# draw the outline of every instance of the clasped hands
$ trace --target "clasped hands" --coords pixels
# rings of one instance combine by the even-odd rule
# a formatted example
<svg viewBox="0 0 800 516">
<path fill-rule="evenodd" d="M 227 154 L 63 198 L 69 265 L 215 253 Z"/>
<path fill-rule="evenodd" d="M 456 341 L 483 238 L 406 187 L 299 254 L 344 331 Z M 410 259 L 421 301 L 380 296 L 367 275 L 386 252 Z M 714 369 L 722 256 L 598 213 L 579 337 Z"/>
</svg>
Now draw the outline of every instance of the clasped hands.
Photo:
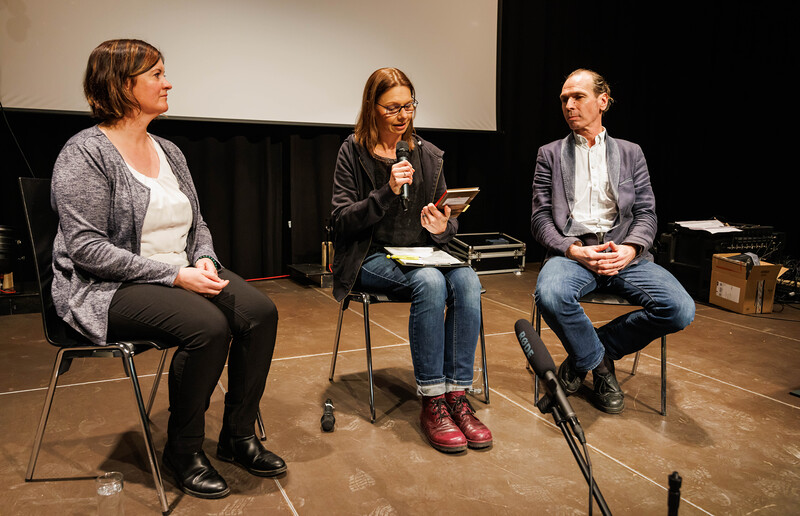
<svg viewBox="0 0 800 516">
<path fill-rule="evenodd" d="M 432 234 L 441 234 L 446 230 L 451 211 L 449 206 L 444 206 L 444 212 L 441 211 L 431 203 L 423 207 L 420 214 L 420 221 L 422 226 Z M 400 195 L 403 184 L 413 184 L 413 178 L 414 170 L 410 162 L 406 161 L 400 161 L 392 166 L 389 182 L 389 186 L 396 195 Z"/>
<path fill-rule="evenodd" d="M 599 275 L 608 276 L 612 276 L 617 274 L 629 264 L 636 256 L 637 252 L 634 246 L 623 244 L 617 245 L 612 241 L 603 244 L 590 246 L 582 246 L 575 244 L 571 245 L 567 250 L 565 256 L 580 263 L 589 270 Z"/>
<path fill-rule="evenodd" d="M 216 268 L 211 260 L 207 258 L 201 258 L 195 263 L 195 267 L 181 267 L 175 280 L 173 285 L 200 294 L 207 298 L 211 298 L 217 296 L 230 281 L 219 278 Z"/>
</svg>

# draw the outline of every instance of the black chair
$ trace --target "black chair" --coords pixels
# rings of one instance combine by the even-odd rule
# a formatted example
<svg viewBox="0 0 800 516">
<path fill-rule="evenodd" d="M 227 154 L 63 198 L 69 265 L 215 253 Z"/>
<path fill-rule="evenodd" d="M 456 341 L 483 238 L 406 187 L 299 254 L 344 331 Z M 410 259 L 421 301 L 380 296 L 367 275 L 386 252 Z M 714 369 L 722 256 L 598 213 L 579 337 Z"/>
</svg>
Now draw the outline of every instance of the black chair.
<svg viewBox="0 0 800 516">
<path fill-rule="evenodd" d="M 52 246 L 57 230 L 58 220 L 50 205 L 50 180 L 41 179 L 19 178 L 20 187 L 30 239 L 34 252 L 34 261 L 40 295 L 45 338 L 50 344 L 59 347 L 26 474 L 26 481 L 32 480 L 41 444 L 59 377 L 68 371 L 73 358 L 101 358 L 114 357 L 121 358 L 126 375 L 130 378 L 148 458 L 162 511 L 169 511 L 157 458 L 149 426 L 149 414 L 165 363 L 167 349 L 156 342 L 146 341 L 114 342 L 102 347 L 95 345 L 73 330 L 56 314 L 51 295 L 52 271 Z M 144 403 L 134 363 L 134 356 L 150 349 L 160 349 L 162 353 L 147 408 Z"/>
<path fill-rule="evenodd" d="M 121 358 L 126 375 L 130 378 L 149 461 L 162 510 L 167 513 L 168 509 L 161 476 L 149 426 L 149 418 L 166 361 L 167 349 L 155 341 L 133 341 L 110 343 L 105 346 L 96 346 L 71 328 L 56 314 L 51 295 L 52 271 L 52 246 L 57 230 L 58 220 L 50 205 L 50 181 L 45 179 L 19 178 L 19 182 L 29 234 L 34 253 L 34 261 L 40 295 L 45 338 L 51 344 L 59 348 L 36 435 L 26 475 L 26 481 L 32 480 L 43 437 L 59 377 L 68 371 L 73 358 L 101 358 L 114 357 Z M 148 402 L 145 407 L 134 363 L 134 356 L 150 349 L 157 349 L 162 351 Z M 266 439 L 260 408 L 257 413 L 257 422 L 261 441 Z"/>
<path fill-rule="evenodd" d="M 582 297 L 579 302 L 609 305 L 630 306 L 634 306 L 623 297 L 613 294 L 601 291 L 594 291 Z M 660 415 L 666 416 L 666 367 L 667 363 L 666 350 L 667 337 L 665 335 L 661 337 L 661 405 Z M 532 293 L 531 321 L 536 332 L 541 335 L 541 316 Z M 631 376 L 636 375 L 641 351 L 637 351 L 635 355 Z M 539 394 L 538 390 L 539 386 L 538 377 L 535 382 L 534 393 L 535 401 L 538 401 Z M 529 364 L 526 361 L 526 368 L 533 374 Z"/>
<path fill-rule="evenodd" d="M 330 369 L 329 381 L 333 382 L 344 312 L 348 309 L 350 301 L 360 302 L 363 308 L 366 352 L 369 383 L 370 405 L 371 423 L 375 423 L 374 389 L 370 333 L 369 306 L 373 304 L 384 303 L 408 303 L 408 301 L 394 298 L 382 293 L 376 293 L 352 290 L 339 304 L 338 320 Z M 481 345 L 483 386 L 484 397 L 483 402 L 489 405 L 489 391 L 485 344 L 485 340 L 482 309 L 481 305 L 480 339 Z M 482 289 L 481 294 L 485 293 L 485 289 Z"/>
</svg>

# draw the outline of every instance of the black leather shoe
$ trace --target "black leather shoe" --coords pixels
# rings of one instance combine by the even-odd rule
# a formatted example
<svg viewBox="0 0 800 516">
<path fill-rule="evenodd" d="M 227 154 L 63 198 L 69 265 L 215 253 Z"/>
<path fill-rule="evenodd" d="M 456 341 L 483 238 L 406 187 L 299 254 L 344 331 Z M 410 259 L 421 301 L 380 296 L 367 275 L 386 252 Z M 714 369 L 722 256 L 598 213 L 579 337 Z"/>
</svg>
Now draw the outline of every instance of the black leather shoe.
<svg viewBox="0 0 800 516">
<path fill-rule="evenodd" d="M 587 372 L 576 372 L 570 358 L 569 357 L 559 366 L 557 375 L 561 382 L 565 392 L 568 396 L 577 392 L 582 384 L 586 376 Z"/>
<path fill-rule="evenodd" d="M 265 449 L 258 438 L 254 435 L 243 437 L 227 437 L 221 433 L 217 450 L 217 458 L 223 461 L 230 462 L 237 464 L 255 476 L 272 477 L 284 473 L 287 469 L 285 462 L 277 455 Z"/>
<path fill-rule="evenodd" d="M 617 414 L 623 411 L 624 407 L 624 395 L 620 387 L 614 374 L 612 365 L 609 373 L 602 374 L 598 373 L 594 373 L 594 393 L 592 397 L 593 404 L 599 409 L 605 412 L 613 414 Z"/>
<path fill-rule="evenodd" d="M 182 453 L 173 453 L 168 445 L 164 450 L 163 459 L 164 465 L 171 470 L 176 483 L 181 490 L 188 494 L 199 498 L 210 499 L 222 498 L 230 494 L 230 489 L 225 481 L 211 464 L 204 452 Z"/>
</svg>

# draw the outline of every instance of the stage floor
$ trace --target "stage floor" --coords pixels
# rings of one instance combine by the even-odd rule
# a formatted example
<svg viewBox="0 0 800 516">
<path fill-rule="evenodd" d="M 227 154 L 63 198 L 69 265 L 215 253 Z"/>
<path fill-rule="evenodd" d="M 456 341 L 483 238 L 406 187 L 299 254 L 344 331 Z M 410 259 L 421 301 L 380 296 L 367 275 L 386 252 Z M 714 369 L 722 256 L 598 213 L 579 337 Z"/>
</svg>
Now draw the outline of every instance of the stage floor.
<svg viewBox="0 0 800 516">
<path fill-rule="evenodd" d="M 533 382 L 513 330 L 516 319 L 529 318 L 536 268 L 519 275 L 482 276 L 491 404 L 472 399 L 477 414 L 494 432 L 493 448 L 448 455 L 433 450 L 422 436 L 407 341 L 407 305 L 384 304 L 371 307 L 377 421 L 370 425 L 361 305 L 353 305 L 345 318 L 335 380 L 327 381 L 338 306 L 328 290 L 281 279 L 254 283 L 279 307 L 280 321 L 275 357 L 261 405 L 268 436 L 267 446 L 287 460 L 289 471 L 277 479 L 260 479 L 214 457 L 223 404 L 223 389 L 215 391 L 206 419 L 206 452 L 233 490 L 222 500 L 202 500 L 184 495 L 164 472 L 165 488 L 173 514 L 374 514 L 585 514 L 588 510 L 588 487 L 559 429 L 533 405 Z M 800 513 L 800 399 L 789 394 L 800 387 L 800 312 L 796 306 L 779 307 L 771 314 L 746 316 L 698 303 L 696 319 L 689 328 L 668 338 L 667 417 L 660 416 L 660 346 L 657 340 L 643 351 L 637 375 L 631 377 L 632 356 L 617 362 L 617 376 L 625 393 L 626 410 L 619 416 L 598 412 L 588 400 L 591 379 L 571 401 L 586 433 L 596 481 L 613 514 L 667 514 L 667 476 L 676 470 L 683 479 L 680 514 L 736 514 L 783 515 Z M 32 484 L 23 481 L 56 350 L 43 340 L 39 314 L 0 316 L 0 453 L 0 515 L 95 514 L 94 476 L 103 471 L 121 471 L 125 476 L 124 503 L 127 516 L 160 512 L 141 437 L 130 387 L 119 360 L 76 360 L 60 382 Z M 168 415 L 166 373 L 152 411 L 152 433 L 161 457 Z M 136 360 L 145 396 L 149 391 L 159 354 L 149 351 Z M 595 324 L 607 321 L 626 310 L 618 307 L 584 305 Z M 325 398 L 335 405 L 336 431 L 323 434 L 319 423 Z M 557 338 L 545 327 L 542 337 L 557 365 L 567 356 Z"/>
</svg>

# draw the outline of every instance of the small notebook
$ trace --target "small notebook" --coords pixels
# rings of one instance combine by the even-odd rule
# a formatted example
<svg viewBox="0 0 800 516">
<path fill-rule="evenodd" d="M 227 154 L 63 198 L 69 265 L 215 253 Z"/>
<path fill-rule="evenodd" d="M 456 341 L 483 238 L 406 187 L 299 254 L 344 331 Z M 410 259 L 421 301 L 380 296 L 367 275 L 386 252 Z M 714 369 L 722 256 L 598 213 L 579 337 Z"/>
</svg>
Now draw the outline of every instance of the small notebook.
<svg viewBox="0 0 800 516">
<path fill-rule="evenodd" d="M 402 265 L 417 266 L 459 266 L 466 265 L 466 263 L 444 251 L 433 247 L 384 247 L 388 254 L 387 257 L 396 261 Z"/>
</svg>

